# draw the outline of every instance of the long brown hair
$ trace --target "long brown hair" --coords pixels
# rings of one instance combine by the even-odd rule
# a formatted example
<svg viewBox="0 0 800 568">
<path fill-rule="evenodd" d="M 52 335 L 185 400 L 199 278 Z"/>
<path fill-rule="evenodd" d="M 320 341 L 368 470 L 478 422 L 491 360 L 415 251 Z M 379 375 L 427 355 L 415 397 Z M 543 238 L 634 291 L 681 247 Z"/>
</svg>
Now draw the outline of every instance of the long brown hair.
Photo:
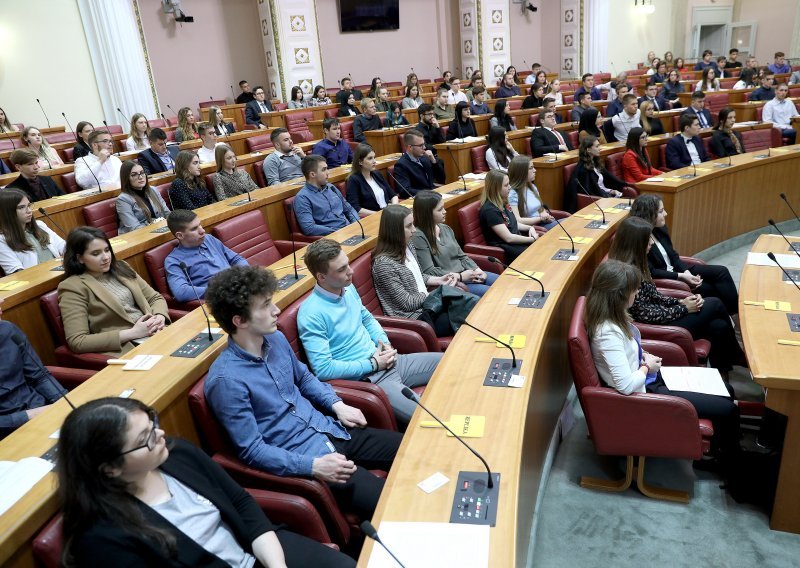
<svg viewBox="0 0 800 568">
<path fill-rule="evenodd" d="M 649 223 L 654 227 L 656 223 L 660 206 L 662 202 L 661 198 L 654 194 L 640 194 L 633 202 L 630 212 L 630 216 L 643 219 Z"/>
<path fill-rule="evenodd" d="M 379 256 L 384 255 L 398 262 L 404 262 L 407 246 L 404 229 L 404 221 L 408 216 L 412 214 L 411 210 L 402 205 L 396 204 L 390 204 L 382 211 L 379 228 L 379 232 L 376 245 L 373 251 L 373 263 Z"/>
<path fill-rule="evenodd" d="M 356 147 L 353 157 L 351 168 L 347 175 L 348 178 L 353 175 L 361 172 L 362 168 L 361 163 L 369 154 L 375 151 L 370 144 L 362 143 Z"/>
<path fill-rule="evenodd" d="M 19 222 L 16 209 L 23 199 L 30 199 L 25 193 L 15 188 L 9 188 L 0 191 L 0 232 L 5 238 L 7 244 L 11 250 L 18 252 L 33 251 L 33 246 L 26 240 L 26 233 L 30 233 L 44 248 L 50 243 L 50 236 L 39 227 L 34 217 L 23 227 Z"/>
<path fill-rule="evenodd" d="M 145 118 L 146 122 L 146 129 L 144 134 L 144 138 L 147 139 L 151 131 L 151 128 L 145 115 L 141 113 L 135 113 L 131 118 L 129 136 L 133 139 L 135 148 L 138 150 L 146 148 L 144 143 L 143 143 L 136 127 L 136 122 L 141 118 Z"/>
<path fill-rule="evenodd" d="M 197 188 L 201 186 L 201 176 L 195 176 L 190 173 L 188 168 L 192 161 L 196 156 L 196 151 L 182 150 L 177 155 L 174 166 L 176 178 L 182 179 L 191 187 Z"/>
<path fill-rule="evenodd" d="M 126 160 L 122 165 L 120 171 L 120 181 L 121 193 L 130 195 L 134 200 L 144 215 L 148 224 L 152 222 L 152 216 L 149 209 L 142 196 L 147 196 L 153 207 L 154 211 L 162 213 L 161 217 L 166 217 L 168 211 L 163 208 L 160 200 L 153 189 L 149 185 L 147 178 L 147 173 L 145 169 L 145 185 L 141 191 L 134 189 L 131 183 L 130 174 L 133 168 L 140 164 L 134 160 Z"/>
<path fill-rule="evenodd" d="M 539 196 L 537 188 L 529 182 L 529 173 L 532 160 L 530 156 L 524 154 L 520 154 L 512 159 L 508 169 L 509 182 L 511 189 L 516 192 L 518 199 L 518 210 L 521 217 L 526 217 L 527 206 L 526 201 L 526 190 L 530 189 L 538 198 Z"/>
<path fill-rule="evenodd" d="M 587 135 L 580 141 L 579 148 L 579 163 L 588 169 L 593 169 L 602 167 L 602 162 L 600 158 L 589 154 L 589 150 L 599 138 L 592 135 Z"/>
<path fill-rule="evenodd" d="M 652 278 L 649 269 L 647 259 L 648 246 L 650 241 L 653 225 L 641 218 L 628 216 L 619 226 L 609 252 L 608 257 L 631 265 L 638 269 L 643 279 L 649 282 Z"/>
<path fill-rule="evenodd" d="M 512 156 L 509 151 L 506 144 L 506 129 L 502 126 L 492 126 L 489 131 L 487 138 L 488 148 L 492 150 L 499 165 L 507 168 Z"/>
<path fill-rule="evenodd" d="M 182 132 L 184 141 L 186 141 L 194 139 L 197 132 L 197 128 L 196 124 L 190 124 L 188 121 L 188 113 L 193 111 L 188 107 L 182 107 L 178 112 L 178 129 Z"/>
<path fill-rule="evenodd" d="M 629 264 L 616 260 L 609 259 L 598 266 L 594 273 L 586 300 L 584 319 L 588 334 L 591 338 L 596 334 L 599 327 L 607 321 L 617 325 L 628 338 L 632 338 L 630 327 L 631 318 L 627 310 L 627 304 L 631 294 L 639 288 L 641 281 L 641 274 L 637 269 Z"/>
<path fill-rule="evenodd" d="M 505 210 L 507 204 L 507 200 L 502 198 L 501 193 L 503 181 L 507 174 L 499 170 L 491 170 L 486 175 L 484 183 L 484 188 L 480 200 L 481 205 L 488 201 L 495 205 L 501 211 Z"/>
<path fill-rule="evenodd" d="M 112 276 L 136 279 L 137 273 L 124 261 L 117 260 L 113 248 L 107 235 L 100 229 L 88 226 L 82 226 L 74 229 L 68 233 L 63 261 L 66 277 L 85 273 L 85 265 L 77 258 L 84 254 L 89 243 L 96 239 L 105 241 L 111 253 L 111 259 L 109 272 Z"/>
<path fill-rule="evenodd" d="M 438 249 L 436 235 L 436 224 L 433 217 L 433 212 L 438 206 L 443 199 L 441 194 L 437 192 L 429 190 L 421 190 L 415 196 L 413 204 L 414 223 L 417 229 L 423 233 L 428 241 L 433 255 L 438 255 Z"/>
</svg>

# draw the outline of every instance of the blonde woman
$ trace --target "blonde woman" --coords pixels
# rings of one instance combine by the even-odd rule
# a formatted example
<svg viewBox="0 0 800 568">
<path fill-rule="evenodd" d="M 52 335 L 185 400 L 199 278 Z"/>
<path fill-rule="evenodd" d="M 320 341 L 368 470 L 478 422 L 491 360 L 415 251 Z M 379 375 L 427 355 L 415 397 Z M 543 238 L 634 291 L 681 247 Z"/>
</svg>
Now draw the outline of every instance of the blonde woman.
<svg viewBox="0 0 800 568">
<path fill-rule="evenodd" d="M 11 123 L 3 108 L 0 108 L 0 133 L 15 132 L 19 131 L 18 127 Z"/>
<path fill-rule="evenodd" d="M 125 142 L 126 151 L 140 151 L 150 147 L 148 137 L 151 129 L 148 121 L 144 114 L 140 113 L 135 113 L 131 119 L 129 135 Z"/>
<path fill-rule="evenodd" d="M 640 122 L 644 130 L 648 136 L 654 136 L 664 134 L 665 131 L 662 123 L 660 119 L 655 117 L 655 108 L 652 102 L 648 101 L 643 101 L 640 106 Z"/>
<path fill-rule="evenodd" d="M 211 106 L 209 109 L 209 119 L 208 121 L 213 127 L 218 136 L 225 136 L 229 134 L 233 134 L 236 130 L 233 124 L 225 121 L 223 111 L 217 106 Z"/>
<path fill-rule="evenodd" d="M 213 183 L 215 195 L 219 201 L 227 198 L 243 194 L 259 188 L 246 171 L 236 169 L 237 158 L 231 147 L 225 144 L 219 144 L 215 149 L 215 158 L 217 169 L 217 173 L 213 178 Z"/>
<path fill-rule="evenodd" d="M 51 147 L 37 127 L 29 126 L 24 129 L 21 135 L 22 143 L 36 152 L 39 157 L 39 161 L 40 169 L 52 169 L 65 164 L 59 156 L 57 152 Z"/>
</svg>

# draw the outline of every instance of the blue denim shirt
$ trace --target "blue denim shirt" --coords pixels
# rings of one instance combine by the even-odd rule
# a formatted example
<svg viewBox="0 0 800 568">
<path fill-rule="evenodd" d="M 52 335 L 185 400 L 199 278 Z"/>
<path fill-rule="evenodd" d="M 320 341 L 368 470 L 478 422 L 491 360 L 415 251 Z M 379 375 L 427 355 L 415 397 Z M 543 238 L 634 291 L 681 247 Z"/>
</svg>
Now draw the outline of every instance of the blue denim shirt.
<svg viewBox="0 0 800 568">
<path fill-rule="evenodd" d="M 353 156 L 352 150 L 347 142 L 342 139 L 338 140 L 335 146 L 328 138 L 324 138 L 313 147 L 312 153 L 324 157 L 329 168 L 334 168 L 352 162 Z"/>
<path fill-rule="evenodd" d="M 333 185 L 329 183 L 325 187 L 320 188 L 307 182 L 296 195 L 294 203 L 294 210 L 298 223 L 303 234 L 311 236 L 325 236 L 352 223 L 359 219 L 358 215 L 350 204 L 346 202 L 340 191 Z"/>
<path fill-rule="evenodd" d="M 227 347 L 212 365 L 205 383 L 205 396 L 214 413 L 227 432 L 240 457 L 247 465 L 278 475 L 311 475 L 313 459 L 336 451 L 327 436 L 347 440 L 350 436 L 344 427 L 336 420 L 319 412 L 314 406 L 330 411 L 333 404 L 341 400 L 330 385 L 321 382 L 297 359 L 284 335 L 280 332 L 265 336 L 261 357 L 254 357 L 229 338 Z"/>
<path fill-rule="evenodd" d="M 214 236 L 206 234 L 202 244 L 198 247 L 186 247 L 179 245 L 166 257 L 164 265 L 168 285 L 176 301 L 181 302 L 187 302 L 196 299 L 195 291 L 200 298 L 204 298 L 205 292 L 209 281 L 216 274 L 234 265 L 248 266 L 248 262 L 242 257 L 224 245 Z M 194 288 L 194 291 L 180 265 L 181 261 L 185 263 Z"/>
</svg>

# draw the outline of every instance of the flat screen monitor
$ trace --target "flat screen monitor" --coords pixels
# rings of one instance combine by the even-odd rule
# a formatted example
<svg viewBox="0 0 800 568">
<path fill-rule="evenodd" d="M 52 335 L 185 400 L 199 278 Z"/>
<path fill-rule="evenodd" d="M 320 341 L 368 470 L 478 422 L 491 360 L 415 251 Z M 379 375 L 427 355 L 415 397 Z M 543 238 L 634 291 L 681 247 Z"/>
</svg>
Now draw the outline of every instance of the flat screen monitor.
<svg viewBox="0 0 800 568">
<path fill-rule="evenodd" d="M 399 0 L 339 0 L 340 23 L 342 32 L 355 32 L 374 31 L 395 30 L 399 29 Z"/>
</svg>

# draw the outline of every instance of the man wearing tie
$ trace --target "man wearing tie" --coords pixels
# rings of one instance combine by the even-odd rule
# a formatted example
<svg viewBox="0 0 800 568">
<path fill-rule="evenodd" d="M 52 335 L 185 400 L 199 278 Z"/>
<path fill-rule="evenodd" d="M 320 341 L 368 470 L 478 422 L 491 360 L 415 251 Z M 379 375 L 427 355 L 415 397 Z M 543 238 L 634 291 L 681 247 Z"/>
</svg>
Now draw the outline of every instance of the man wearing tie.
<svg viewBox="0 0 800 568">
<path fill-rule="evenodd" d="M 555 114 L 552 110 L 544 109 L 539 112 L 539 123 L 541 127 L 533 129 L 531 137 L 531 146 L 533 157 L 541 157 L 548 153 L 552 153 L 565 152 L 572 149 L 568 139 L 555 129 L 556 123 Z"/>
<path fill-rule="evenodd" d="M 709 160 L 702 141 L 699 136 L 701 128 L 697 116 L 693 114 L 682 114 L 680 118 L 680 126 L 681 134 L 670 139 L 666 146 L 666 162 L 669 169 L 679 169 L 694 164 L 696 165 L 700 163 Z"/>
<path fill-rule="evenodd" d="M 263 113 L 272 112 L 273 110 L 269 101 L 266 101 L 266 94 L 264 88 L 261 86 L 257 86 L 253 91 L 254 100 L 251 101 L 246 104 L 246 114 L 245 112 L 246 123 L 256 126 L 261 130 L 267 127 L 262 123 L 260 114 Z"/>
<path fill-rule="evenodd" d="M 654 84 L 649 84 L 645 90 L 645 95 L 637 100 L 639 107 L 643 102 L 648 101 L 652 103 L 656 112 L 662 111 L 670 109 L 670 105 L 664 97 L 658 94 L 658 87 Z"/>
<path fill-rule="evenodd" d="M 683 111 L 682 115 L 694 115 L 698 120 L 701 129 L 712 127 L 712 120 L 710 112 L 705 107 L 705 93 L 701 91 L 697 91 L 692 94 L 690 106 Z"/>
</svg>

